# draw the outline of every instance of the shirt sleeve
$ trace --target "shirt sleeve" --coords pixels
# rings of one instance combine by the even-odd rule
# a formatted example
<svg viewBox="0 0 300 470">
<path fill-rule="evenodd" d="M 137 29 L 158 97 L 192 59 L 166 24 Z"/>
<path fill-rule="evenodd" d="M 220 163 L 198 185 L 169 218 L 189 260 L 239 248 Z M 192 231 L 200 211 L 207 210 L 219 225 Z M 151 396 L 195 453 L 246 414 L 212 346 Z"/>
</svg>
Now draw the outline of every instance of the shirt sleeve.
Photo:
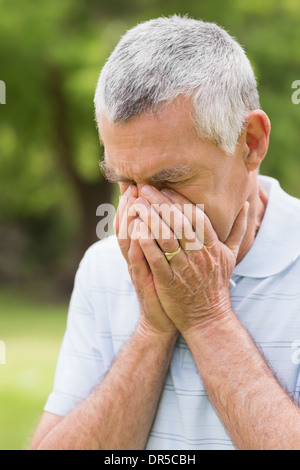
<svg viewBox="0 0 300 470">
<path fill-rule="evenodd" d="M 70 303 L 66 330 L 59 354 L 56 370 L 53 390 L 48 399 L 44 408 L 45 411 L 62 416 L 68 415 L 76 406 L 87 398 L 100 383 L 105 373 L 105 369 L 97 334 L 95 315 L 88 296 L 89 270 L 88 259 L 86 255 L 81 262 L 76 275 L 74 287 Z"/>
</svg>

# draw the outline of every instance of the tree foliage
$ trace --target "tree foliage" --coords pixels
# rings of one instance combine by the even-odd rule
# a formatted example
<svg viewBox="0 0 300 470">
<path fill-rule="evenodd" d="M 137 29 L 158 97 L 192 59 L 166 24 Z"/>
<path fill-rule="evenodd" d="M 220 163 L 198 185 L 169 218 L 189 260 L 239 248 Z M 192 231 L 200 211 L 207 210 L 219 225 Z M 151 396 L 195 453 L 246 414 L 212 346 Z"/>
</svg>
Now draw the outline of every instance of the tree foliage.
<svg viewBox="0 0 300 470">
<path fill-rule="evenodd" d="M 0 277 L 4 282 L 43 274 L 57 278 L 57 273 L 70 274 L 87 246 L 95 240 L 96 208 L 101 202 L 108 202 L 113 197 L 112 188 L 100 175 L 98 164 L 101 154 L 94 117 L 93 98 L 98 75 L 105 60 L 126 30 L 138 22 L 162 15 L 185 14 L 221 25 L 243 45 L 254 67 L 258 81 L 262 107 L 271 118 L 272 128 L 270 148 L 260 172 L 279 179 L 284 189 L 300 198 L 299 178 L 300 174 L 299 141 L 300 107 L 291 102 L 292 82 L 300 78 L 300 8 L 298 0 L 270 0 L 246 2 L 242 0 L 186 0 L 167 0 L 163 2 L 156 0 L 112 0 L 108 2 L 96 0 L 0 0 L 0 79 L 6 83 L 6 105 L 0 105 Z"/>
</svg>

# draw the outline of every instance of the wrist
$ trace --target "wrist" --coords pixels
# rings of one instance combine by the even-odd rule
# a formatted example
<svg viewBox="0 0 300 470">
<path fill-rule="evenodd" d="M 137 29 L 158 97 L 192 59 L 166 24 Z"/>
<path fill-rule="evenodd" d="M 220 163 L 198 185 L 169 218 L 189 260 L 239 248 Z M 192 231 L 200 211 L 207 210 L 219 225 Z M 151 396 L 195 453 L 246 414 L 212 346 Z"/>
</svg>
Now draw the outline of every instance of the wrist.
<svg viewBox="0 0 300 470">
<path fill-rule="evenodd" d="M 181 332 L 187 344 L 197 342 L 202 338 L 205 340 L 205 338 L 215 340 L 219 334 L 223 335 L 227 331 L 236 328 L 236 324 L 239 323 L 234 313 L 231 309 L 226 308 L 218 311 L 213 315 L 207 316 L 207 318 L 203 318 L 197 323 L 191 327 Z"/>
<path fill-rule="evenodd" d="M 177 329 L 173 328 L 166 330 L 158 330 L 143 321 L 140 321 L 136 328 L 135 334 L 143 340 L 148 341 L 158 342 L 160 344 L 175 345 L 179 333 Z"/>
<path fill-rule="evenodd" d="M 232 310 L 229 296 L 223 295 L 218 298 L 206 305 L 190 305 L 190 308 L 183 309 L 180 315 L 174 316 L 174 318 L 170 316 L 176 327 L 184 337 L 195 331 L 199 332 L 203 330 L 210 329 L 216 325 L 221 324 L 231 318 L 234 314 Z"/>
</svg>

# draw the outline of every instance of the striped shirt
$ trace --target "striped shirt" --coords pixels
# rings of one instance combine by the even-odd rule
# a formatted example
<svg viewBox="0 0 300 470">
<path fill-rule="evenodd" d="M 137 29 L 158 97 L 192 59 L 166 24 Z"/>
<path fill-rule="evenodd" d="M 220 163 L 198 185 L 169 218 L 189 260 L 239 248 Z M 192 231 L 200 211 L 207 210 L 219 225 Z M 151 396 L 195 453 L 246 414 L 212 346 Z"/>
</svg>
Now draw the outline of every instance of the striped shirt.
<svg viewBox="0 0 300 470">
<path fill-rule="evenodd" d="M 285 193 L 275 179 L 259 175 L 259 181 L 269 196 L 262 224 L 251 248 L 241 262 L 235 267 L 230 284 L 230 296 L 233 310 L 251 336 L 283 388 L 299 403 L 300 387 L 300 201 Z M 90 395 L 100 382 L 122 347 L 134 332 L 139 316 L 138 302 L 128 271 L 126 262 L 121 253 L 115 236 L 111 236 L 95 244 L 86 252 L 77 273 L 69 311 L 67 326 L 59 356 L 53 389 L 45 406 L 45 411 L 64 416 Z M 156 415 L 147 444 L 147 450 L 166 450 L 179 449 L 186 450 L 216 450 L 235 449 L 231 439 L 212 406 L 190 351 L 183 337 L 179 335 L 173 354 Z"/>
</svg>

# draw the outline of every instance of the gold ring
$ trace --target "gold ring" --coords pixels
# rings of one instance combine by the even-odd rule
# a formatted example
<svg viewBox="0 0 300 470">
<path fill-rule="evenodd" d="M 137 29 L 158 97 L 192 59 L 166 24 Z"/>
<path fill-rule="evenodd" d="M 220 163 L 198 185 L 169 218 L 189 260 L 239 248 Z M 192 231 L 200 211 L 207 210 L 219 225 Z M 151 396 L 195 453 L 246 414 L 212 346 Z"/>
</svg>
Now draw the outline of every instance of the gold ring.
<svg viewBox="0 0 300 470">
<path fill-rule="evenodd" d="M 168 252 L 164 252 L 164 254 L 168 261 L 169 261 L 174 257 L 181 251 L 181 247 L 179 247 L 175 252 L 169 253 Z"/>
</svg>

